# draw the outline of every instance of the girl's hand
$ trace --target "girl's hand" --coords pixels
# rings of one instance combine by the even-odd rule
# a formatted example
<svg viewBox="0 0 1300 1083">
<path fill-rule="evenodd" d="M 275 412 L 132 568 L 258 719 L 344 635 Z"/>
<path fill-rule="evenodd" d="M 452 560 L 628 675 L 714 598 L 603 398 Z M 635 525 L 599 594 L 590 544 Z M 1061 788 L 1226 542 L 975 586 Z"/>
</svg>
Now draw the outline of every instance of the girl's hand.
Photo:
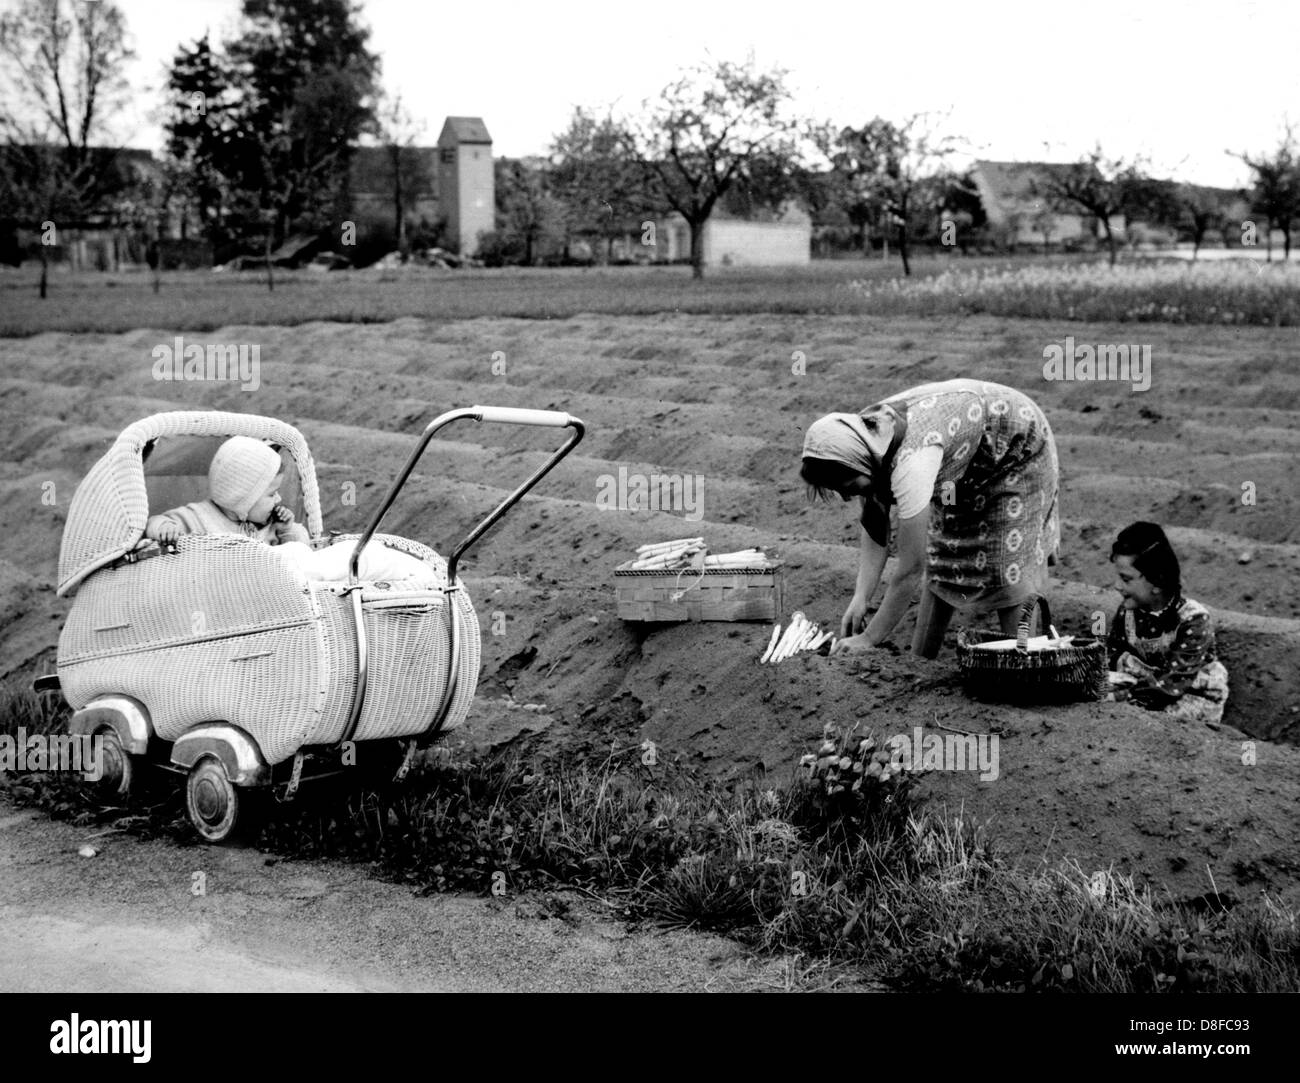
<svg viewBox="0 0 1300 1083">
<path fill-rule="evenodd" d="M 1130 676 L 1137 680 L 1154 676 L 1155 670 L 1129 652 L 1123 652 L 1116 661 L 1116 671 L 1122 675 Z"/>
<path fill-rule="evenodd" d="M 846 654 L 861 654 L 876 648 L 869 642 L 865 634 L 859 634 L 839 639 L 832 648 L 831 655 Z"/>
<path fill-rule="evenodd" d="M 294 522 L 295 516 L 291 509 L 286 506 L 281 504 L 276 506 L 272 511 L 272 518 L 276 520 L 280 523 L 287 524 Z"/>
</svg>

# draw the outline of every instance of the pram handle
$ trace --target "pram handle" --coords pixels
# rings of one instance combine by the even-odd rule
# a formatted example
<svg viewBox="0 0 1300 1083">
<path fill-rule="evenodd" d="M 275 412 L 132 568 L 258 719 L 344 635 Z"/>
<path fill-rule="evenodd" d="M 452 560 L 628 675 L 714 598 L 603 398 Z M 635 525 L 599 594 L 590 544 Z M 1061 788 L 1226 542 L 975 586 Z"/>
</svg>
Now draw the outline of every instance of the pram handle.
<svg viewBox="0 0 1300 1083">
<path fill-rule="evenodd" d="M 482 406 L 477 405 L 472 408 L 478 421 L 564 428 L 573 423 L 575 419 L 565 413 L 557 411 L 522 408 Z"/>
<path fill-rule="evenodd" d="M 360 555 L 371 539 L 435 433 L 443 427 L 457 420 L 467 420 L 566 428 L 574 429 L 568 439 L 527 479 L 490 512 L 456 547 L 447 559 L 446 576 L 447 580 L 448 620 L 451 636 L 447 681 L 440 705 L 422 739 L 426 743 L 436 738 L 450 709 L 455 690 L 460 648 L 460 632 L 456 606 L 451 597 L 457 590 L 457 568 L 461 556 L 472 545 L 577 445 L 585 434 L 586 423 L 563 412 L 520 408 L 474 406 L 446 412 L 430 422 L 386 496 L 357 542 L 349 562 L 349 585 L 352 595 L 356 648 L 357 677 L 349 719 L 340 738 L 341 743 L 350 740 L 359 723 L 364 704 L 368 665 L 368 647 L 363 619 L 358 578 Z"/>
<path fill-rule="evenodd" d="M 454 583 L 457 563 L 465 551 L 474 543 L 580 442 L 584 435 L 586 426 L 581 420 L 562 412 L 519 408 L 474 406 L 445 412 L 430 422 L 386 496 L 357 542 L 349 562 L 349 583 L 356 584 L 361 552 L 371 539 L 435 433 L 443 427 L 457 420 L 468 420 L 567 428 L 574 430 L 567 441 L 536 471 L 493 510 L 453 551 L 448 560 L 447 574 L 449 583 Z"/>
</svg>

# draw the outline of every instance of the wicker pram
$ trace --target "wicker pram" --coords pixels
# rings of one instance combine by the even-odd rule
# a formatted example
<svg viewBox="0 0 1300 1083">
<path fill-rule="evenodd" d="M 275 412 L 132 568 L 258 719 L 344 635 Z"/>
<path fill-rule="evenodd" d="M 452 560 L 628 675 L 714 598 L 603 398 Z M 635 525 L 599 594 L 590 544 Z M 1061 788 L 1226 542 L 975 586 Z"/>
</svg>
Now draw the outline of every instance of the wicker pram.
<svg viewBox="0 0 1300 1083">
<path fill-rule="evenodd" d="M 1039 613 L 1039 629 L 1045 633 L 1051 626 L 1050 608 L 1045 598 L 1032 596 L 1023 604 L 1014 645 L 1001 632 L 958 630 L 957 642 L 959 668 L 966 691 L 975 698 L 1012 703 L 1057 703 L 1102 699 L 1108 688 L 1105 644 L 1089 636 L 1074 636 L 1067 640 L 1049 640 L 1045 634 L 1036 642 L 1029 638 L 1035 608 Z"/>
<path fill-rule="evenodd" d="M 299 432 L 275 419 L 233 414 L 177 412 L 150 417 L 128 427 L 79 487 L 70 507 L 60 558 L 59 594 L 77 593 L 59 642 L 58 665 L 63 693 L 74 710 L 107 693 L 129 695 L 147 706 L 157 737 L 172 742 L 192 726 L 220 718 L 252 735 L 269 765 L 282 762 L 303 746 L 336 743 L 346 728 L 357 679 L 356 638 L 349 600 L 339 582 L 313 582 L 262 542 L 235 535 L 181 536 L 172 555 L 146 542 L 156 559 L 121 560 L 136 549 L 148 514 L 168 506 L 150 501 L 143 452 L 152 442 L 171 437 L 247 435 L 280 445 L 296 472 L 302 499 L 306 527 L 314 539 L 321 538 L 321 515 L 313 461 Z M 420 581 L 363 584 L 360 594 L 370 658 L 364 708 L 351 739 L 361 741 L 412 735 L 427 728 L 445 691 L 451 634 L 446 606 L 446 561 L 421 543 L 384 534 L 373 539 L 421 559 L 429 571 Z M 452 730 L 462 722 L 473 699 L 481 654 L 477 618 L 467 593 L 454 593 L 463 635 L 454 697 L 441 729 Z M 354 535 L 332 539 L 333 544 L 356 544 Z"/>
<path fill-rule="evenodd" d="M 164 766 L 189 772 L 187 800 L 191 818 L 206 839 L 224 841 L 237 814 L 235 786 L 278 786 L 292 798 L 311 750 L 327 750 L 337 771 L 345 747 L 409 738 L 399 774 L 406 772 L 417 743 L 426 743 L 462 724 L 473 700 L 480 662 L 480 633 L 474 608 L 455 572 L 460 556 L 583 437 L 583 423 L 559 412 L 476 406 L 445 413 L 431 423 L 362 535 L 324 536 L 315 467 L 303 436 L 294 427 L 272 418 L 214 411 L 162 413 L 127 427 L 80 484 L 70 504 L 59 557 L 57 593 L 74 599 L 58 645 L 58 677 L 38 687 L 60 690 L 73 710 L 72 732 L 105 735 L 115 792 L 125 797 L 136 761 L 154 758 Z M 437 429 L 458 419 L 574 428 L 569 441 L 469 533 L 447 560 L 420 542 L 378 532 L 378 526 Z M 237 534 L 183 535 L 169 547 L 142 538 L 148 516 L 207 496 L 207 468 L 219 444 L 235 434 L 268 441 L 283 459 L 282 501 L 306 527 L 315 550 L 347 547 L 332 564 L 349 569 L 345 579 L 315 580 L 277 547 Z M 401 580 L 367 581 L 359 575 L 366 546 L 383 546 L 406 553 Z M 275 770 L 292 759 L 291 775 Z"/>
</svg>

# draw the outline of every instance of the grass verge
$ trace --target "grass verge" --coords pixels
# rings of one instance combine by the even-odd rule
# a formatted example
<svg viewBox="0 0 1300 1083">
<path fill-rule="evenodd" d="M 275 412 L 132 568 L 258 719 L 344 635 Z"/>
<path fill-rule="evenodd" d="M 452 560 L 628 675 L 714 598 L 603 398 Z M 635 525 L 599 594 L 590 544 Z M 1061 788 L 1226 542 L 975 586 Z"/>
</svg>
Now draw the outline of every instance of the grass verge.
<svg viewBox="0 0 1300 1083">
<path fill-rule="evenodd" d="M 1291 991 L 1300 986 L 1300 933 L 1295 915 L 1266 898 L 1238 905 L 1217 895 L 1200 905 L 1156 900 L 1114 871 L 1088 873 L 1073 862 L 1026 872 L 1003 861 L 977 824 L 920 807 L 916 791 L 924 780 L 905 774 L 882 781 L 869 774 L 869 753 L 846 735 L 830 734 L 832 750 L 778 788 L 753 779 L 726 788 L 679 765 L 643 766 L 636 747 L 595 760 L 562 761 L 508 751 L 470 763 L 434 756 L 402 788 L 374 791 L 321 789 L 279 809 L 260 838 L 262 848 L 287 857 L 338 859 L 369 863 L 378 874 L 429 892 L 456 890 L 514 895 L 532 888 L 574 887 L 631 917 L 724 933 L 758 950 L 844 964 L 893 989 L 1130 992 L 1170 991 Z M 153 787 L 133 809 L 96 807 L 67 774 L 0 774 L 0 793 L 76 823 L 113 822 L 128 832 L 192 841 L 175 784 Z M 12 685 L 0 693 L 0 735 L 44 733 L 61 727 L 65 712 Z"/>
</svg>

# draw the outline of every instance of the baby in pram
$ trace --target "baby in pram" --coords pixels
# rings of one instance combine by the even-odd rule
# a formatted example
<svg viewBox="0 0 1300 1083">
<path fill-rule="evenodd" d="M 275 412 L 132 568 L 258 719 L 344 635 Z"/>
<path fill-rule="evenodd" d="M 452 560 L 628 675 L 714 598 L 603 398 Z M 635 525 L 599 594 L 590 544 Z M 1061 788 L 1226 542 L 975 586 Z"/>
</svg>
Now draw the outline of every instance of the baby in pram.
<svg viewBox="0 0 1300 1083">
<path fill-rule="evenodd" d="M 209 469 L 209 498 L 148 518 L 144 536 L 168 544 L 183 534 L 238 534 L 275 546 L 286 562 L 297 565 L 309 579 L 320 581 L 347 580 L 351 545 L 336 545 L 313 551 L 307 529 L 296 521 L 292 511 L 280 503 L 279 488 L 283 480 L 281 456 L 265 442 L 241 435 L 225 440 L 214 456 Z M 360 580 L 429 580 L 433 570 L 418 558 L 376 544 L 363 550 L 358 573 Z"/>
<path fill-rule="evenodd" d="M 310 539 L 306 528 L 296 522 L 292 511 L 281 504 L 278 489 L 283 480 L 280 455 L 264 442 L 245 436 L 234 436 L 224 442 L 214 456 L 209 469 L 209 499 L 189 504 L 148 518 L 144 536 L 160 542 L 172 543 L 182 534 L 240 534 L 271 544 L 292 541 L 308 543 Z"/>
</svg>

